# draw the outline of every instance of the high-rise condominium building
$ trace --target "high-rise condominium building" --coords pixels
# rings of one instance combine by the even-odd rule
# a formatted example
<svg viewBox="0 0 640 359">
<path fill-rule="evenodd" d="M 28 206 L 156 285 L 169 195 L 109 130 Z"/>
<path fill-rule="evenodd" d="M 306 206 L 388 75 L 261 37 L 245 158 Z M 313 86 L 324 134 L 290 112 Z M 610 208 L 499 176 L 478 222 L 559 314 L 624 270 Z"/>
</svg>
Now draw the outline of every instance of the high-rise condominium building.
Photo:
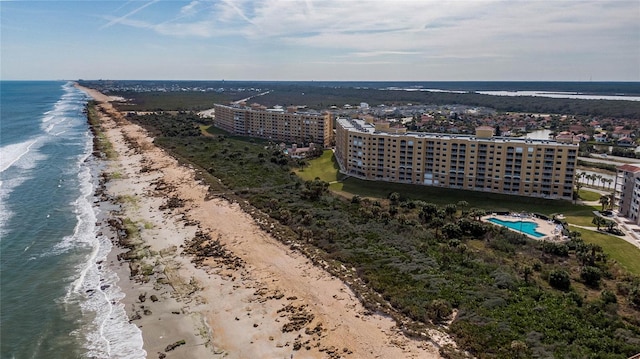
<svg viewBox="0 0 640 359">
<path fill-rule="evenodd" d="M 340 118 L 336 120 L 336 145 L 335 154 L 343 173 L 362 179 L 406 183 L 537 197 L 571 199 L 577 160 L 578 145 L 571 142 L 566 143 L 549 140 L 501 137 L 493 136 L 493 127 L 479 127 L 474 135 L 390 132 L 366 121 Z"/>
<path fill-rule="evenodd" d="M 626 164 L 617 167 L 616 186 L 615 185 L 618 210 L 619 214 L 629 219 L 635 224 L 640 225 L 640 164 Z"/>
<path fill-rule="evenodd" d="M 290 107 L 286 109 L 278 108 L 269 109 L 256 104 L 249 106 L 242 104 L 225 105 L 215 104 L 215 126 L 238 135 L 268 139 L 280 142 L 303 144 L 313 143 L 327 147 L 331 146 L 333 133 L 331 115 L 327 113 L 300 112 L 296 107 Z"/>
</svg>

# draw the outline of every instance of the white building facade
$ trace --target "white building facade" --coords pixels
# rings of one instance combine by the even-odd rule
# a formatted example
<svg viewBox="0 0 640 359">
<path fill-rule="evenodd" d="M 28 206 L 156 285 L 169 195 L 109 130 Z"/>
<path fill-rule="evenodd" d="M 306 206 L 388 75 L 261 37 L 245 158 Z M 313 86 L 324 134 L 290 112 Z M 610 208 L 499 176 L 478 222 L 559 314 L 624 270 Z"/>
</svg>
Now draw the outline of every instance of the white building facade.
<svg viewBox="0 0 640 359">
<path fill-rule="evenodd" d="M 624 216 L 635 224 L 640 226 L 640 164 L 625 164 L 617 168 L 616 184 L 615 188 L 619 215 Z"/>
</svg>

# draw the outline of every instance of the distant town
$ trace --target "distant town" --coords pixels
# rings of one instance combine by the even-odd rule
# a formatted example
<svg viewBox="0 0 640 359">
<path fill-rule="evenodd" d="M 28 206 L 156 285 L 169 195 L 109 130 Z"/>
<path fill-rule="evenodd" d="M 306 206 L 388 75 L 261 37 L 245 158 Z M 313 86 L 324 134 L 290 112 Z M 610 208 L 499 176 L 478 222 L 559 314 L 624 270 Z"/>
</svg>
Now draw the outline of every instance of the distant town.
<svg viewBox="0 0 640 359">
<path fill-rule="evenodd" d="M 255 96 L 270 92 L 268 96 L 262 96 L 254 101 L 264 106 L 273 108 L 294 106 L 298 109 L 313 113 L 330 112 L 334 118 L 347 117 L 388 121 L 391 127 L 402 127 L 411 131 L 459 134 L 473 134 L 478 126 L 490 126 L 496 129 L 496 135 L 510 137 L 524 137 L 534 131 L 548 130 L 546 139 L 566 138 L 570 136 L 578 142 L 582 143 L 581 152 L 600 153 L 633 158 L 640 155 L 640 125 L 640 101 L 575 100 L 566 98 L 566 104 L 583 104 L 584 108 L 565 105 L 567 112 L 507 110 L 488 106 L 469 105 L 463 102 L 441 103 L 431 103 L 403 100 L 408 97 L 416 97 L 416 91 L 383 91 L 367 87 L 359 88 L 340 89 L 333 92 L 347 92 L 350 96 L 345 96 L 330 104 L 331 96 L 319 102 L 318 97 L 324 96 L 327 89 L 316 84 L 297 85 L 293 91 L 288 83 L 266 82 L 138 81 L 111 81 L 103 80 L 89 83 L 107 94 L 132 95 L 150 93 L 195 93 L 228 94 L 230 102 L 246 98 L 249 105 Z M 525 97 L 526 101 L 536 102 L 531 106 L 544 110 L 555 108 L 562 99 L 545 99 Z M 425 96 L 453 96 L 449 100 L 465 101 L 464 94 L 452 92 L 440 93 L 421 93 Z M 616 110 L 607 114 L 597 114 L 599 106 L 615 106 Z M 384 96 L 369 102 L 372 91 L 376 94 L 388 92 L 393 96 Z M 214 103 L 225 103 L 215 100 L 199 106 L 203 108 L 212 108 Z M 494 100 L 499 96 L 477 95 Z M 628 115 L 615 115 L 623 109 Z M 533 136 L 541 136 L 544 132 L 538 132 Z M 513 99 L 506 98 L 499 100 L 509 101 Z M 358 93 L 363 97 L 353 97 Z M 282 89 L 278 86 L 289 86 Z"/>
</svg>

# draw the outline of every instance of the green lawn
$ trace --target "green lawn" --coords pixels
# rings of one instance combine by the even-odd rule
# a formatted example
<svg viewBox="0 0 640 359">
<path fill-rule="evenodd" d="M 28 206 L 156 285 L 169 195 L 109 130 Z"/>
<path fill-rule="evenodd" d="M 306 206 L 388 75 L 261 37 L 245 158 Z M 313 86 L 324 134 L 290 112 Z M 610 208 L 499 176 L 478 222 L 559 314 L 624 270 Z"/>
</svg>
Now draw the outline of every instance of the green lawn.
<svg viewBox="0 0 640 359">
<path fill-rule="evenodd" d="M 591 209 L 592 210 L 587 213 L 580 213 L 573 215 L 566 215 L 565 218 L 566 221 L 571 224 L 583 226 L 596 226 L 592 223 L 594 216 L 592 213 L 593 210 L 600 209 L 595 207 L 590 207 Z"/>
<path fill-rule="evenodd" d="M 584 200 L 585 201 L 598 201 L 601 197 L 602 196 L 600 193 L 591 191 L 584 189 L 580 189 L 579 194 L 580 199 Z"/>
<path fill-rule="evenodd" d="M 632 273 L 640 276 L 640 249 L 618 237 L 576 227 L 570 226 L 571 230 L 580 232 L 585 242 L 600 245 L 605 253 L 615 260 Z"/>
<path fill-rule="evenodd" d="M 317 177 L 326 182 L 333 182 L 338 180 L 339 175 L 338 168 L 339 168 L 334 158 L 333 150 L 325 150 L 322 156 L 309 161 L 309 165 L 300 170 L 296 170 L 296 174 L 304 180 L 313 180 Z"/>
</svg>

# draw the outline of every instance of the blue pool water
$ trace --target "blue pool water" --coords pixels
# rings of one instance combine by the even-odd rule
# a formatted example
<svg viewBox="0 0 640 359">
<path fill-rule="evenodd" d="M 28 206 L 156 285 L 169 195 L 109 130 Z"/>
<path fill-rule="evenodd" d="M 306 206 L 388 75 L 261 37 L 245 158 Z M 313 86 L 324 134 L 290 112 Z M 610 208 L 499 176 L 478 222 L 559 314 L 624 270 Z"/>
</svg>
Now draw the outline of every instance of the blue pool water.
<svg viewBox="0 0 640 359">
<path fill-rule="evenodd" d="M 545 234 L 535 231 L 538 225 L 534 222 L 530 221 L 505 221 L 500 219 L 494 218 L 490 218 L 487 220 L 495 224 L 507 227 L 507 228 L 533 236 L 537 238 L 545 237 Z"/>
</svg>

